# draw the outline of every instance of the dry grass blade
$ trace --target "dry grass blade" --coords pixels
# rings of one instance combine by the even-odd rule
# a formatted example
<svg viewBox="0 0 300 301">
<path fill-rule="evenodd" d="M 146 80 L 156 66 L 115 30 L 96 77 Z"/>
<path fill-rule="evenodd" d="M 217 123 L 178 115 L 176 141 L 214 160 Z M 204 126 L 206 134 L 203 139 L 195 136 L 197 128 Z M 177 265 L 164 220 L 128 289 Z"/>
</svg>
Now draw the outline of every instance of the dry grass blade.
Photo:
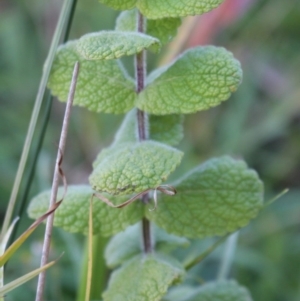
<svg viewBox="0 0 300 301">
<path fill-rule="evenodd" d="M 60 174 L 65 180 L 65 178 L 61 169 L 62 158 L 64 153 L 65 148 L 69 122 L 70 118 L 71 109 L 73 102 L 79 70 L 79 64 L 80 63 L 76 62 L 74 68 L 68 98 L 62 129 L 60 139 L 59 146 L 54 173 L 49 207 L 53 206 L 56 202 Z M 48 217 L 46 226 L 41 262 L 41 267 L 47 263 L 49 255 L 53 224 L 54 214 Z M 38 284 L 37 286 L 36 301 L 42 301 L 45 282 L 45 270 L 39 276 Z M 66 188 L 66 182 L 64 179 L 64 184 Z"/>
</svg>

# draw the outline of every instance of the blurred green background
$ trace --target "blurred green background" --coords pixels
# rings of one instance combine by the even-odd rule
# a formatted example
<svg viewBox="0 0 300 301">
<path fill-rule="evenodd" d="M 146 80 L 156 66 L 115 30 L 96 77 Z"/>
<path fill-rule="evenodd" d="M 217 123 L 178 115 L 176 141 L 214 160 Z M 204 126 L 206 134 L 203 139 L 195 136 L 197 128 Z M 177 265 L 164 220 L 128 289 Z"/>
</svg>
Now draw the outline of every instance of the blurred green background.
<svg viewBox="0 0 300 301">
<path fill-rule="evenodd" d="M 185 138 L 178 147 L 186 152 L 183 162 L 174 175 L 176 177 L 185 171 L 211 157 L 226 154 L 245 159 L 251 167 L 257 170 L 265 184 L 266 201 L 286 188 L 290 188 L 290 192 L 266 209 L 245 229 L 241 232 L 232 274 L 242 284 L 249 288 L 255 301 L 300 301 L 300 100 L 300 2 L 293 0 L 226 0 L 220 8 L 195 20 L 192 29 L 184 33 L 185 38 L 180 48 L 210 43 L 226 47 L 241 61 L 244 72 L 244 80 L 238 91 L 226 102 L 216 108 L 185 117 Z M 43 66 L 58 17 L 62 1 L 30 0 L 1 0 L 0 5 L 0 153 L 0 221 L 3 219 L 26 134 Z M 84 109 L 74 108 L 63 167 L 69 184 L 86 183 L 94 159 L 99 150 L 111 142 L 123 116 L 90 113 Z M 81 262 L 83 237 L 79 235 L 70 235 L 56 228 L 54 235 L 52 257 L 57 257 L 65 250 L 65 254 L 58 264 L 49 271 L 47 287 L 48 300 L 75 300 Z M 64 105 L 54 100 L 49 124 L 40 156 L 30 196 L 50 186 L 64 109 Z M 86 33 L 106 29 L 113 29 L 117 13 L 92 0 L 79 0 L 71 32 L 71 39 L 77 38 Z M 42 240 L 43 226 L 36 233 L 8 264 L 6 271 L 6 283 L 38 266 Z M 215 277 L 220 253 L 216 252 L 194 272 L 194 283 L 197 275 L 205 281 Z M 6 300 L 34 300 L 35 279 L 9 295 Z M 166 46 L 160 56 L 149 56 L 149 70 L 159 64 L 173 46 Z M 20 222 L 19 231 L 31 224 L 24 213 Z M 132 57 L 124 62 L 132 74 Z M 22 182 L 21 195 L 25 188 L 26 181 Z M 38 142 L 35 136 L 34 145 Z"/>
</svg>

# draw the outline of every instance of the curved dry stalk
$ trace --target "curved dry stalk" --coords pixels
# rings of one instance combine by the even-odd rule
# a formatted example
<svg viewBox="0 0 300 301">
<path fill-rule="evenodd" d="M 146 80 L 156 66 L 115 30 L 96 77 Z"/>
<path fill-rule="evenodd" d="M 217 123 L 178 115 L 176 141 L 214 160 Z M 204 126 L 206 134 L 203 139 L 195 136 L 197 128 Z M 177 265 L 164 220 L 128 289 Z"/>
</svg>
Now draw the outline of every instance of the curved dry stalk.
<svg viewBox="0 0 300 301">
<path fill-rule="evenodd" d="M 49 207 L 53 206 L 56 202 L 58 188 L 59 182 L 59 177 L 62 173 L 61 167 L 60 167 L 65 148 L 71 109 L 73 102 L 79 70 L 79 64 L 80 63 L 76 62 L 74 67 L 71 84 L 69 92 L 67 104 L 59 143 L 59 147 L 56 162 L 52 186 L 51 194 L 50 198 Z M 54 214 L 53 214 L 48 217 L 46 227 L 41 261 L 40 266 L 44 266 L 48 261 L 53 226 Z M 43 294 L 45 283 L 45 270 L 39 276 L 36 297 L 36 301 L 42 301 Z M 64 180 L 64 186 L 66 183 Z"/>
</svg>

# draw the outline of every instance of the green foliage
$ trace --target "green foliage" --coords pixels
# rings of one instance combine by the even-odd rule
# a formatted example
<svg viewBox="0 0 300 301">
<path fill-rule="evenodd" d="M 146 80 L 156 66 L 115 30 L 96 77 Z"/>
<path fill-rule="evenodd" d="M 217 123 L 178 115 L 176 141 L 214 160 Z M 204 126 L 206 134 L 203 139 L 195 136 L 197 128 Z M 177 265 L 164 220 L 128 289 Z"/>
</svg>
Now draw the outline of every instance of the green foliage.
<svg viewBox="0 0 300 301">
<path fill-rule="evenodd" d="M 183 136 L 183 115 L 167 115 L 163 116 L 149 115 L 149 129 L 150 139 L 167 144 L 172 146 L 178 144 L 182 140 Z M 121 143 L 132 142 L 138 142 L 137 131 L 137 122 L 136 117 L 137 111 L 135 109 L 127 113 L 117 133 L 116 133 L 113 145 L 114 146 Z"/>
<path fill-rule="evenodd" d="M 173 289 L 164 299 L 166 301 L 252 301 L 250 294 L 246 288 L 239 285 L 236 281 L 232 280 L 220 280 L 222 281 L 210 282 L 203 285 L 198 288 L 183 286 L 178 287 Z"/>
<path fill-rule="evenodd" d="M 142 60 L 136 59 L 136 85 L 117 58 L 139 54 L 145 50 L 157 51 L 174 37 L 183 17 L 207 12 L 221 4 L 224 0 L 170 0 L 166 2 L 159 0 L 99 0 L 104 4 L 119 10 L 128 10 L 121 13 L 116 22 L 116 31 L 102 31 L 85 35 L 79 39 L 63 45 L 58 50 L 49 81 L 49 88 L 62 101 L 66 102 L 73 68 L 76 61 L 81 63 L 74 103 L 95 112 L 112 113 L 127 113 L 111 145 L 100 152 L 93 164 L 93 170 L 89 178 L 90 186 L 70 186 L 67 194 L 54 219 L 54 225 L 71 232 L 87 233 L 89 222 L 89 201 L 94 192 L 92 188 L 115 205 L 122 204 L 128 200 L 136 199 L 145 191 L 158 202 L 155 208 L 144 199 L 145 204 L 138 200 L 120 209 L 109 207 L 110 203 L 94 199 L 93 206 L 93 233 L 108 236 L 116 234 L 107 245 L 105 256 L 108 266 L 118 269 L 113 272 L 103 296 L 103 301 L 161 301 L 169 287 L 183 279 L 185 271 L 174 255 L 165 255 L 174 249 L 190 244 L 187 238 L 196 239 L 227 234 L 247 225 L 259 212 L 263 205 L 263 185 L 255 171 L 249 169 L 244 162 L 227 157 L 214 158 L 193 169 L 173 184 L 174 190 L 164 190 L 163 184 L 181 161 L 183 153 L 171 146 L 178 144 L 183 137 L 183 115 L 215 107 L 230 97 L 242 81 L 242 71 L 239 62 L 224 48 L 211 46 L 197 47 L 186 51 L 171 63 L 155 70 L 146 78 Z M 233 281 L 219 281 L 191 289 L 184 301 L 252 301 L 249 293 Z M 29 215 L 35 219 L 47 210 L 50 191 L 46 191 L 33 199 L 29 208 Z M 148 19 L 145 33 L 137 32 L 137 10 Z M 138 109 L 145 112 L 145 120 L 138 119 Z M 145 248 L 147 239 L 151 241 L 152 253 Z M 144 228 L 149 221 L 153 222 L 150 229 Z M 144 135 L 137 134 L 145 127 Z M 143 232 L 143 243 L 138 234 Z M 198 254 L 196 262 L 202 260 Z M 146 141 L 142 136 L 149 137 Z"/>
<path fill-rule="evenodd" d="M 92 61 L 83 59 L 76 51 L 77 41 L 72 41 L 60 47 L 53 65 L 51 74 L 48 85 L 54 95 L 58 97 L 60 101 L 66 102 L 70 85 L 74 65 L 76 61 L 80 61 L 80 68 L 76 91 L 74 100 L 74 104 L 84 107 L 95 112 L 116 113 L 123 113 L 128 111 L 133 107 L 136 96 L 134 83 L 124 69 L 120 61 L 112 60 L 104 60 Z"/>
<path fill-rule="evenodd" d="M 95 168 L 89 179 L 90 183 L 94 190 L 107 192 L 115 195 L 122 194 L 137 193 L 149 189 L 154 189 L 167 179 L 169 175 L 173 172 L 182 159 L 183 153 L 175 149 L 153 141 L 140 142 L 121 145 L 112 152 L 110 156 L 106 151 L 107 156 L 98 163 Z"/>
<path fill-rule="evenodd" d="M 69 185 L 67 193 L 61 205 L 56 211 L 54 221 L 54 225 L 72 233 L 88 233 L 89 219 L 89 202 L 93 194 L 93 190 L 88 186 L 80 185 L 70 186 Z M 101 201 L 93 197 L 93 234 L 101 233 L 104 236 L 110 236 L 123 230 L 140 220 L 143 216 L 144 206 L 137 202 L 132 204 L 121 210 L 109 207 Z M 51 191 L 49 190 L 41 193 L 34 198 L 32 200 L 28 209 L 29 216 L 34 219 L 38 218 L 48 210 L 49 202 Z M 129 196 L 118 197 L 118 198 L 109 196 L 111 200 L 117 204 L 121 203 L 127 200 Z M 58 193 L 61 197 L 64 188 L 60 186 Z"/>
<path fill-rule="evenodd" d="M 108 289 L 103 295 L 103 301 L 125 301 L 129 300 L 134 301 L 159 301 L 165 294 L 169 286 L 181 280 L 185 272 L 178 261 L 177 263 L 174 259 L 158 254 L 145 255 L 147 256 L 140 255 L 127 262 L 120 268 L 113 273 L 109 282 Z"/>
<path fill-rule="evenodd" d="M 209 300 L 218 301 L 253 301 L 247 289 L 243 287 L 238 285 L 235 281 L 220 281 L 216 282 L 208 283 L 200 287 L 194 295 L 186 301 L 211 301 Z"/>
<path fill-rule="evenodd" d="M 147 27 L 146 32 L 147 34 L 156 38 L 163 44 L 168 42 L 175 36 L 177 32 L 177 28 L 181 25 L 181 18 L 162 18 L 164 19 L 152 20 L 147 21 Z M 125 11 L 120 14 L 116 21 L 116 30 L 119 31 L 126 31 L 124 32 L 136 31 L 136 26 L 137 10 L 135 9 L 133 10 Z"/>
<path fill-rule="evenodd" d="M 147 35 L 135 32 L 131 32 L 105 31 L 95 33 L 87 34 L 81 37 L 78 41 L 76 45 L 76 50 L 84 59 L 89 60 L 105 60 L 116 59 L 126 55 L 129 56 L 141 52 L 142 50 L 150 48 L 153 52 L 158 52 L 160 48 L 160 44 L 159 40 Z"/>
<path fill-rule="evenodd" d="M 242 73 L 239 62 L 233 58 L 232 54 L 223 48 L 218 48 L 211 45 L 206 47 L 197 47 L 187 51 L 173 63 L 160 69 L 155 70 L 147 87 L 140 93 L 136 102 L 136 106 L 141 109 L 152 114 L 161 115 L 170 114 L 191 113 L 213 107 L 228 99 L 232 92 L 236 90 L 242 79 Z"/>
<path fill-rule="evenodd" d="M 98 0 L 102 3 L 108 6 L 118 10 L 123 10 L 130 9 L 136 6 L 147 18 L 152 19 L 157 19 L 169 17 L 183 17 L 191 15 L 200 15 L 213 9 L 221 4 L 225 0 L 170 0 L 166 2 L 161 0 L 124 0 L 126 1 L 118 0 Z"/>
<path fill-rule="evenodd" d="M 137 224 L 127 228 L 124 232 L 119 233 L 112 238 L 108 244 L 105 250 L 105 255 L 106 261 L 108 266 L 113 268 L 121 264 L 130 258 L 142 252 L 142 246 L 139 235 L 142 231 L 141 224 Z M 185 238 L 179 237 L 169 234 L 155 225 L 153 223 L 152 227 L 153 239 L 153 244 L 155 245 L 155 249 L 160 252 L 165 253 L 179 247 L 186 247 L 189 245 L 189 241 Z"/>
<path fill-rule="evenodd" d="M 256 216 L 262 207 L 263 199 L 263 185 L 255 171 L 248 169 L 244 162 L 227 157 L 223 157 L 210 160 L 201 165 L 173 184 L 176 188 L 178 194 L 171 198 L 165 195 L 160 196 L 158 208 L 154 211 L 146 211 L 148 218 L 167 231 L 176 235 L 197 238 L 216 235 L 224 235 L 248 224 L 250 220 Z"/>
</svg>

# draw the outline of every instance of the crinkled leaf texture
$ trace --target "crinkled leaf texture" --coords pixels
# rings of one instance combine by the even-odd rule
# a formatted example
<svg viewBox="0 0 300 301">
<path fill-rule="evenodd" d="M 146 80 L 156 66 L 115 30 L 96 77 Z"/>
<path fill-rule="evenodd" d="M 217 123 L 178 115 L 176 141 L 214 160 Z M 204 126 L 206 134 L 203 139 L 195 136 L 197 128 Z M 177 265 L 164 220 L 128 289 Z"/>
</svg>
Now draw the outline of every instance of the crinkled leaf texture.
<svg viewBox="0 0 300 301">
<path fill-rule="evenodd" d="M 90 200 L 94 191 L 88 186 L 82 185 L 74 186 L 70 185 L 68 189 L 67 193 L 62 203 L 55 213 L 54 221 L 54 225 L 63 229 L 68 232 L 77 233 L 77 232 L 86 234 L 88 233 L 89 219 L 89 212 Z M 95 197 L 93 199 L 93 234 L 101 233 L 104 236 L 109 236 L 117 233 L 125 229 L 130 225 L 134 224 L 143 218 L 144 210 L 144 205 L 139 202 L 134 203 L 121 209 L 112 208 Z M 48 210 L 49 202 L 51 191 L 49 190 L 41 193 L 32 199 L 28 209 L 29 216 L 34 219 L 38 218 Z M 107 196 L 116 204 L 121 203 L 127 200 L 130 196 L 115 197 Z M 58 195 L 62 195 L 63 191 L 63 187 L 59 187 Z"/>
<path fill-rule="evenodd" d="M 126 112 L 133 108 L 136 95 L 134 82 L 127 74 L 120 61 L 114 60 L 92 61 L 83 59 L 76 51 L 77 41 L 72 41 L 59 47 L 56 57 L 54 61 L 48 84 L 48 86 L 51 90 L 53 95 L 57 96 L 60 101 L 66 102 L 67 100 L 74 65 L 76 61 L 80 61 L 80 68 L 74 100 L 74 104 L 84 107 L 94 112 L 98 112 L 113 113 L 117 114 Z"/>
<path fill-rule="evenodd" d="M 185 301 L 253 301 L 249 292 L 246 288 L 241 286 L 231 279 L 230 281 L 221 281 L 208 283 L 201 286 L 195 293 L 192 297 Z"/>
<path fill-rule="evenodd" d="M 142 50 L 150 48 L 150 50 L 154 52 L 158 52 L 160 48 L 160 44 L 159 40 L 148 35 L 136 32 L 108 31 L 99 31 L 101 32 L 87 34 L 81 37 L 78 41 L 76 45 L 76 50 L 84 59 L 89 60 L 107 60 L 121 58 L 119 57 L 133 55 L 142 51 Z"/>
<path fill-rule="evenodd" d="M 123 194 L 138 193 L 148 189 L 153 189 L 160 185 L 175 169 L 182 159 L 183 153 L 176 149 L 154 141 L 143 141 L 145 142 L 129 143 L 124 144 L 115 147 L 111 154 L 107 151 L 105 157 L 98 158 L 98 162 L 89 179 L 92 187 L 97 191 L 104 191 L 114 195 Z"/>
<path fill-rule="evenodd" d="M 192 238 L 200 238 L 217 235 L 223 235 L 229 232 L 232 232 L 248 224 L 250 220 L 256 217 L 263 204 L 263 185 L 256 172 L 247 168 L 247 166 L 242 160 L 235 160 L 226 156 L 209 160 L 193 170 L 181 179 L 172 185 L 177 189 L 177 195 L 170 197 L 162 194 L 159 199 L 157 210 L 150 212 L 146 210 L 146 215 L 160 227 L 173 234 Z"/>
<path fill-rule="evenodd" d="M 184 115 L 167 115 L 163 116 L 149 115 L 149 131 L 150 139 L 170 145 L 175 145 L 179 143 L 182 139 L 184 135 L 183 130 L 183 125 Z M 137 126 L 136 109 L 134 109 L 127 113 L 115 137 L 113 145 L 129 142 L 137 142 Z"/>
<path fill-rule="evenodd" d="M 147 23 L 146 33 L 151 36 L 156 38 L 163 44 L 167 43 L 175 36 L 177 32 L 177 28 L 181 25 L 181 18 L 162 18 L 164 19 L 152 20 L 148 20 Z M 116 24 L 116 30 L 121 31 L 136 31 L 137 9 L 132 9 L 134 10 L 130 10 L 122 12 L 117 19 Z"/>
<path fill-rule="evenodd" d="M 105 258 L 108 266 L 113 268 L 121 264 L 130 258 L 140 253 L 144 250 L 142 248 L 141 235 L 142 231 L 140 223 L 128 227 L 124 232 L 119 233 L 113 237 L 107 245 L 105 251 Z M 165 253 L 174 249 L 178 247 L 186 247 L 189 245 L 189 241 L 185 238 L 169 234 L 152 223 L 151 225 L 152 227 L 151 231 L 152 235 L 152 241 L 155 246 L 156 251 Z"/>
<path fill-rule="evenodd" d="M 175 259 L 157 254 L 153 254 L 149 255 L 140 255 L 127 262 L 120 268 L 113 273 L 109 282 L 108 289 L 103 293 L 103 301 L 159 301 L 166 294 L 168 287 L 174 283 L 181 281 L 181 280 L 184 275 L 184 271 L 180 264 Z"/>
<path fill-rule="evenodd" d="M 215 106 L 228 99 L 232 92 L 236 91 L 242 79 L 242 71 L 239 62 L 233 57 L 232 53 L 221 47 L 208 46 L 206 47 L 198 47 L 188 50 L 184 53 L 173 63 L 155 71 L 149 77 L 152 81 L 147 86 L 139 95 L 136 102 L 137 107 L 149 113 L 157 115 L 188 113 L 193 113 L 197 111 L 205 110 Z"/>
<path fill-rule="evenodd" d="M 169 0 L 167 1 L 159 0 L 100 0 L 98 1 L 117 10 L 122 10 L 131 9 L 136 6 L 147 18 L 152 19 L 157 19 L 169 17 L 183 17 L 191 15 L 199 15 L 207 12 L 215 8 L 221 4 L 225 0 Z"/>
</svg>

